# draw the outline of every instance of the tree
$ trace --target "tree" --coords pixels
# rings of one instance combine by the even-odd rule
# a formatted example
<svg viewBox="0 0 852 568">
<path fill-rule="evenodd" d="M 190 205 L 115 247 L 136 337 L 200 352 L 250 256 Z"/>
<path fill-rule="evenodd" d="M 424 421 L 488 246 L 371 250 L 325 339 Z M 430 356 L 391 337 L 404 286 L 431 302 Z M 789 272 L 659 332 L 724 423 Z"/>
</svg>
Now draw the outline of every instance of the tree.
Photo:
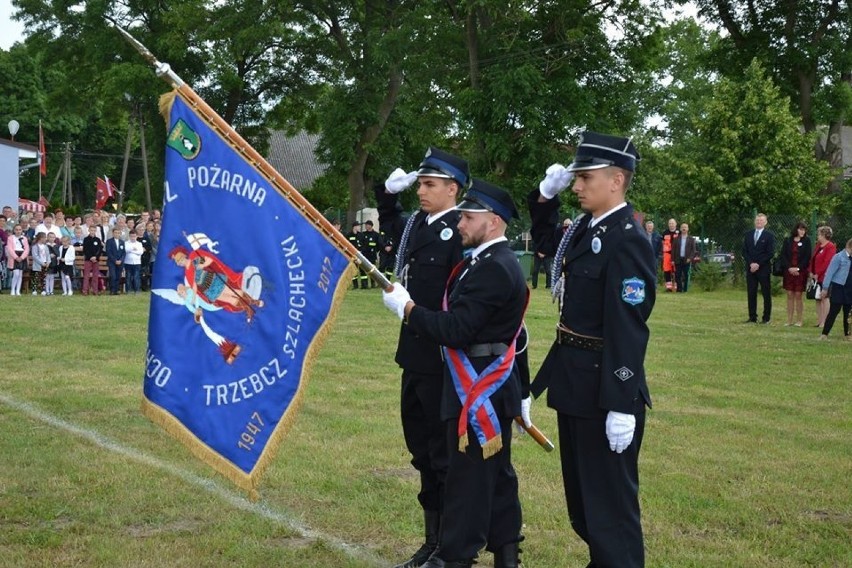
<svg viewBox="0 0 852 568">
<path fill-rule="evenodd" d="M 741 81 L 725 78 L 720 79 L 706 96 L 693 106 L 689 115 L 690 127 L 681 132 L 668 150 L 658 157 L 661 166 L 673 173 L 665 200 L 676 209 L 693 211 L 697 217 L 709 224 L 755 209 L 768 212 L 793 212 L 804 214 L 812 210 L 817 200 L 814 188 L 826 183 L 832 176 L 826 163 L 816 160 L 812 151 L 814 134 L 802 135 L 797 120 L 790 111 L 789 101 L 772 82 L 758 61 L 754 60 L 747 68 Z"/>
<path fill-rule="evenodd" d="M 798 113 L 805 132 L 813 132 L 825 128 L 814 144 L 815 155 L 835 169 L 836 177 L 824 190 L 830 193 L 839 192 L 842 160 L 841 128 L 852 112 L 852 3 L 842 0 L 794 0 L 783 2 L 771 0 L 694 0 L 701 15 L 728 33 L 713 49 L 718 71 L 729 76 L 742 75 L 746 63 L 756 57 L 771 74 Z M 682 5 L 687 0 L 678 0 Z"/>
<path fill-rule="evenodd" d="M 534 187 L 549 164 L 568 160 L 568 146 L 584 128 L 634 134 L 649 110 L 650 95 L 656 88 L 650 71 L 655 68 L 660 46 L 658 35 L 659 14 L 654 6 L 617 1 L 598 3 L 581 0 L 556 0 L 537 2 L 482 2 L 460 0 L 449 3 L 458 29 L 463 29 L 467 63 L 449 75 L 457 84 L 458 127 L 467 144 L 473 168 L 513 190 L 517 199 Z"/>
</svg>

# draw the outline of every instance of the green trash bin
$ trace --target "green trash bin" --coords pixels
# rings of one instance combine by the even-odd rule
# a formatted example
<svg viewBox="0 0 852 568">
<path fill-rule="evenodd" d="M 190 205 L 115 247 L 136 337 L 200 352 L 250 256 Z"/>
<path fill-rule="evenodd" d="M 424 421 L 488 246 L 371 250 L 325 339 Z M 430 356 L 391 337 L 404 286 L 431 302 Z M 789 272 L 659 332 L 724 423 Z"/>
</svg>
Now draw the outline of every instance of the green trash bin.
<svg viewBox="0 0 852 568">
<path fill-rule="evenodd" d="M 521 266 L 522 271 L 525 276 L 526 280 L 529 280 L 533 263 L 533 253 L 524 251 L 515 251 L 516 256 Z"/>
</svg>

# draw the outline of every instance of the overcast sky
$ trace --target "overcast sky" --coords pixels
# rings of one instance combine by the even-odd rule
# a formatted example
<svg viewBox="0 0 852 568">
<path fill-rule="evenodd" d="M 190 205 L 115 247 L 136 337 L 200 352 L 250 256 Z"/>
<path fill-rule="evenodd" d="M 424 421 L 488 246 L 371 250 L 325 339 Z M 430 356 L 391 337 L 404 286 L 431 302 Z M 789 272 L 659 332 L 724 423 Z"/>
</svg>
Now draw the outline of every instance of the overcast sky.
<svg viewBox="0 0 852 568">
<path fill-rule="evenodd" d="M 10 0 L 0 0 L 0 48 L 7 50 L 17 41 L 23 41 L 23 24 L 12 20 L 13 7 Z"/>
</svg>

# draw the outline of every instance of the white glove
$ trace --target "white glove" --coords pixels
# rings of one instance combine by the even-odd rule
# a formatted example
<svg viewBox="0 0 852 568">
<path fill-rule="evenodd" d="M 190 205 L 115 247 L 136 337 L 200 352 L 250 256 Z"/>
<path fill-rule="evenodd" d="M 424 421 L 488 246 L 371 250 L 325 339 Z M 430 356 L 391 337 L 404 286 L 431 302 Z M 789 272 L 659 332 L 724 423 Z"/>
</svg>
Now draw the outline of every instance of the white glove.
<svg viewBox="0 0 852 568">
<path fill-rule="evenodd" d="M 547 168 L 545 178 L 540 182 L 539 187 L 540 194 L 546 199 L 552 199 L 570 185 L 574 177 L 573 173 L 568 171 L 565 167 L 560 164 L 553 164 Z"/>
<path fill-rule="evenodd" d="M 609 441 L 610 449 L 620 454 L 631 444 L 634 434 L 636 421 L 634 415 L 610 411 L 607 416 L 606 421 L 606 435 Z"/>
<path fill-rule="evenodd" d="M 391 292 L 383 291 L 383 301 L 385 306 L 391 311 L 397 314 L 400 319 L 404 319 L 404 309 L 406 305 L 411 299 L 409 292 L 399 283 L 395 283 Z"/>
<path fill-rule="evenodd" d="M 396 194 L 402 191 L 414 183 L 417 178 L 417 171 L 407 173 L 400 168 L 396 168 L 390 175 L 385 182 L 386 191 L 392 194 Z"/>
<path fill-rule="evenodd" d="M 532 401 L 532 399 L 529 395 L 527 398 L 522 399 L 521 404 L 521 417 L 526 427 L 530 427 L 532 424 L 530 413 Z M 521 434 L 525 433 L 525 429 L 521 425 L 516 423 L 516 427 Z"/>
</svg>

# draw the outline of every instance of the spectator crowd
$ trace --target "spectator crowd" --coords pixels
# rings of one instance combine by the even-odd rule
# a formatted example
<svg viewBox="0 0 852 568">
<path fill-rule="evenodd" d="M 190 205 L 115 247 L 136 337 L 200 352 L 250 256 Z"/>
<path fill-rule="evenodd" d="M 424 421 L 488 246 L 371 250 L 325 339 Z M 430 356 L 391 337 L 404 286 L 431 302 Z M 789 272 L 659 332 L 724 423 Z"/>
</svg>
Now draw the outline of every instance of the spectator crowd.
<svg viewBox="0 0 852 568">
<path fill-rule="evenodd" d="M 0 255 L 0 289 L 9 289 L 12 296 L 21 295 L 22 288 L 28 288 L 31 295 L 54 295 L 58 283 L 64 296 L 70 296 L 77 292 L 87 295 L 116 294 L 149 290 L 161 227 L 161 212 L 156 210 L 131 216 L 99 210 L 77 216 L 66 216 L 60 208 L 52 212 L 19 212 L 7 205 L 0 216 L 0 241 L 3 245 Z"/>
</svg>

